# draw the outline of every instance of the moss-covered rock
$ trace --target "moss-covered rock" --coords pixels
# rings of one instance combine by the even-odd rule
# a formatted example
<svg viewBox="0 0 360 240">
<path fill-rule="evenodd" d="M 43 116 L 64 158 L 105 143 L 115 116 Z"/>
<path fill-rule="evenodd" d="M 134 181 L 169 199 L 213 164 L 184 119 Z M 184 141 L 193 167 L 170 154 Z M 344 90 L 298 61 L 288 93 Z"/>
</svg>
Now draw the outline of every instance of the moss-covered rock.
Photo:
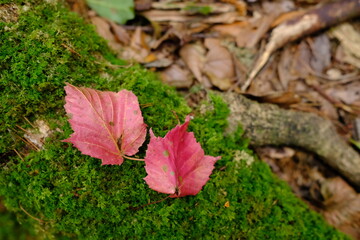
<svg viewBox="0 0 360 240">
<path fill-rule="evenodd" d="M 139 206 L 162 199 L 166 196 L 150 190 L 144 182 L 145 172 L 143 163 L 127 160 L 120 166 L 101 166 L 101 161 L 84 155 L 70 145 L 60 141 L 72 134 L 64 110 L 64 82 L 104 90 L 118 91 L 124 88 L 132 91 L 138 96 L 142 109 L 145 123 L 153 129 L 156 135 L 163 135 L 178 123 L 174 111 L 181 121 L 191 110 L 177 93 L 157 80 L 156 76 L 138 66 L 126 67 L 120 66 L 123 62 L 115 58 L 106 46 L 105 42 L 96 35 L 91 27 L 58 3 L 18 3 L 17 5 L 19 17 L 14 21 L 0 21 L 0 87 L 1 91 L 0 126 L 1 135 L 0 142 L 1 165 L 0 176 L 0 196 L 3 196 L 7 208 L 16 214 L 19 222 L 31 226 L 41 238 L 78 239 L 123 239 L 127 238 L 170 239 L 194 238 L 219 239 L 347 239 L 344 235 L 327 225 L 319 215 L 311 211 L 292 194 L 288 186 L 273 175 L 267 165 L 257 160 L 251 163 L 254 158 L 239 130 L 232 136 L 224 136 L 223 132 L 226 126 L 229 110 L 220 97 L 214 95 L 208 103 L 214 106 L 204 114 L 194 110 L 195 118 L 189 126 L 208 155 L 221 156 L 209 181 L 198 195 L 175 199 L 170 199 L 144 207 Z M 37 119 L 44 120 L 54 132 L 46 140 L 42 150 L 32 150 L 22 141 L 24 132 Z M 145 145 L 139 152 L 138 157 L 144 157 Z"/>
</svg>

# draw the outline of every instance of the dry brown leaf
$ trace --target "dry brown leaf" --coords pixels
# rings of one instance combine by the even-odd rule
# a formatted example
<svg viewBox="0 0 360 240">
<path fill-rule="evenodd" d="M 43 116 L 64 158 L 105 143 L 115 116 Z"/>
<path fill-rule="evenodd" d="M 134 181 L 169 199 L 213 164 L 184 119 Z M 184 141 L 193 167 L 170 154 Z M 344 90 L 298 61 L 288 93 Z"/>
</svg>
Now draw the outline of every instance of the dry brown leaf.
<svg viewBox="0 0 360 240">
<path fill-rule="evenodd" d="M 183 10 L 189 7 L 210 7 L 212 11 L 210 12 L 213 13 L 223 13 L 232 12 L 236 11 L 236 9 L 233 5 L 224 3 L 209 3 L 181 2 L 153 2 L 152 4 L 152 8 L 157 9 L 167 10 L 172 9 L 180 9 L 186 13 L 187 11 Z"/>
<path fill-rule="evenodd" d="M 108 41 L 108 45 L 114 50 L 119 52 L 122 47 L 121 44 L 117 43 L 117 42 L 113 34 L 110 29 L 110 25 L 108 21 L 107 21 L 103 18 L 95 16 L 90 18 L 92 24 L 96 26 L 96 30 L 98 34 L 106 40 Z"/>
<path fill-rule="evenodd" d="M 150 52 L 150 50 L 146 40 L 146 36 L 141 29 L 141 27 L 137 27 L 131 38 L 130 44 L 127 48 L 126 46 L 123 51 L 121 57 L 125 59 L 134 60 L 141 63 L 144 63 L 146 59 Z"/>
<path fill-rule="evenodd" d="M 179 88 L 189 88 L 193 84 L 193 80 L 189 71 L 189 70 L 181 68 L 178 64 L 174 64 L 162 71 L 160 75 L 163 82 L 169 85 Z"/>
<path fill-rule="evenodd" d="M 294 74 L 299 78 L 306 79 L 309 75 L 310 74 L 309 70 L 310 68 L 308 64 L 309 64 L 311 57 L 311 51 L 306 41 L 301 41 L 301 42 L 297 47 L 296 45 L 296 50 L 293 57 L 288 60 L 292 62 L 292 66 L 291 71 L 290 73 Z"/>
<path fill-rule="evenodd" d="M 145 67 L 150 68 L 165 68 L 170 66 L 173 62 L 173 61 L 167 58 L 161 58 L 163 59 L 159 59 L 151 61 L 145 61 L 146 63 L 144 65 Z M 151 54 L 147 56 L 153 55 Z"/>
<path fill-rule="evenodd" d="M 223 35 L 228 36 L 236 37 L 244 31 L 243 29 L 246 28 L 250 28 L 250 22 L 248 21 L 242 21 L 240 22 L 236 22 L 229 24 L 222 24 L 216 25 L 212 27 L 212 30 L 218 32 Z"/>
<path fill-rule="evenodd" d="M 290 158 L 294 156 L 296 151 L 291 148 L 287 147 L 280 148 L 272 147 L 263 147 L 262 149 L 262 153 L 267 155 L 268 157 L 273 158 L 278 158 L 276 159 L 285 158 Z"/>
<path fill-rule="evenodd" d="M 162 34 L 160 38 L 153 42 L 152 41 L 151 48 L 153 49 L 157 49 L 164 41 L 169 40 L 175 38 L 180 40 L 180 46 L 184 42 L 189 38 L 190 32 L 189 28 L 187 27 L 185 23 L 171 22 L 168 25 L 169 29 L 163 34 Z"/>
<path fill-rule="evenodd" d="M 301 99 L 300 98 L 296 93 L 292 92 L 278 92 L 264 96 L 261 97 L 262 100 L 267 103 L 271 103 L 279 105 L 283 107 L 289 107 L 290 105 L 300 103 Z"/>
<path fill-rule="evenodd" d="M 298 79 L 298 76 L 293 73 L 292 72 L 292 63 L 291 59 L 293 58 L 294 51 L 294 47 L 285 47 L 281 54 L 278 66 L 277 67 L 278 76 L 284 90 L 288 89 L 289 82 Z"/>
<path fill-rule="evenodd" d="M 347 23 L 344 23 L 332 29 L 331 34 L 337 38 L 341 43 L 341 44 L 348 53 L 353 55 L 357 58 L 360 58 L 360 34 L 351 24 Z"/>
<path fill-rule="evenodd" d="M 141 12 L 141 15 L 148 19 L 152 22 L 191 22 L 200 21 L 204 18 L 200 16 L 189 16 L 178 11 L 169 11 L 155 10 L 151 10 L 149 11 Z"/>
<path fill-rule="evenodd" d="M 219 39 L 211 38 L 205 39 L 205 45 L 208 49 L 208 52 L 206 56 L 206 60 L 203 71 L 208 77 L 213 85 L 217 87 L 222 90 L 227 90 L 231 87 L 233 83 L 235 78 L 234 65 L 232 59 L 232 57 L 227 48 L 223 47 Z"/>
<path fill-rule="evenodd" d="M 146 37 L 145 33 L 142 31 L 141 27 L 137 27 L 135 31 L 132 36 L 131 40 L 130 45 L 133 49 L 140 50 L 144 49 L 148 50 L 149 48 L 145 39 Z"/>
<path fill-rule="evenodd" d="M 71 11 L 75 12 L 85 19 L 89 21 L 88 8 L 87 4 L 85 0 L 75 0 L 73 1 L 68 1 L 66 2 L 70 5 Z"/>
<path fill-rule="evenodd" d="M 339 100 L 349 105 L 354 103 L 355 102 L 360 100 L 360 81 L 355 81 L 351 83 L 343 86 L 342 85 L 331 88 L 330 88 L 326 91 L 326 93 L 334 98 Z"/>
<path fill-rule="evenodd" d="M 228 24 L 233 23 L 237 21 L 241 21 L 246 19 L 245 18 L 241 16 L 236 12 L 226 12 L 228 13 L 224 13 L 208 17 L 204 18 L 203 22 L 208 23 L 216 24 L 217 23 L 223 23 Z"/>
<path fill-rule="evenodd" d="M 330 41 L 327 35 L 325 34 L 321 34 L 312 38 L 308 38 L 309 42 L 308 40 L 310 46 L 312 55 L 310 59 L 310 65 L 314 71 L 318 73 L 322 73 L 325 69 L 329 67 L 331 62 L 331 50 Z"/>
<path fill-rule="evenodd" d="M 304 10 L 294 10 L 296 11 L 287 12 L 283 13 L 274 20 L 271 25 L 271 28 L 273 28 L 288 20 L 299 16 L 303 14 L 304 14 Z"/>
<path fill-rule="evenodd" d="M 200 44 L 193 43 L 195 44 L 187 44 L 183 46 L 180 50 L 180 55 L 182 59 L 191 71 L 197 80 L 201 83 L 205 82 L 204 81 L 202 74 L 203 68 L 204 68 L 205 56 L 206 49 Z"/>
<path fill-rule="evenodd" d="M 337 121 L 339 116 L 336 108 L 333 103 L 332 103 L 323 96 L 318 92 L 310 88 L 307 88 L 306 93 L 299 93 L 299 95 L 303 97 L 305 101 L 306 100 L 307 104 L 311 103 L 312 105 L 313 110 L 309 109 L 305 111 L 314 112 L 321 116 Z"/>
<path fill-rule="evenodd" d="M 262 17 L 258 19 L 253 23 L 252 24 L 253 33 L 249 36 L 245 44 L 245 47 L 252 48 L 256 46 L 256 45 L 265 34 L 270 28 L 270 25 L 272 21 L 275 17 L 275 15 L 269 14 L 270 15 L 265 15 Z M 238 46 L 240 46 L 239 44 L 243 42 L 243 36 L 239 35 L 236 39 Z"/>
<path fill-rule="evenodd" d="M 135 0 L 135 10 L 138 11 L 142 11 L 151 9 L 152 5 L 152 0 Z"/>
<path fill-rule="evenodd" d="M 321 183 L 321 193 L 324 200 L 323 204 L 327 208 L 336 208 L 336 205 L 341 205 L 345 203 L 350 200 L 352 200 L 358 196 L 358 195 L 355 190 L 351 187 L 343 179 L 339 177 L 329 179 L 325 180 Z"/>
<path fill-rule="evenodd" d="M 341 55 L 336 57 L 340 62 L 346 62 L 351 64 L 357 67 L 358 68 L 360 68 L 360 53 L 357 51 L 360 51 L 360 34 L 352 25 L 348 23 L 344 23 L 336 27 L 331 31 L 331 35 L 335 37 L 340 41 L 341 45 L 338 47 L 336 56 L 337 55 Z"/>
<path fill-rule="evenodd" d="M 342 179 L 339 177 L 326 180 L 321 184 L 321 193 L 324 199 L 324 203 L 325 209 L 323 210 L 323 214 L 326 220 L 333 226 L 338 228 L 356 239 L 360 239 L 360 195 Z"/>
<path fill-rule="evenodd" d="M 219 0 L 222 2 L 229 3 L 235 6 L 237 10 L 238 13 L 242 16 L 246 16 L 247 14 L 247 3 L 245 1 L 239 0 Z"/>
<path fill-rule="evenodd" d="M 128 45 L 130 42 L 130 37 L 126 30 L 120 25 L 117 24 L 111 21 L 109 21 L 112 30 L 113 30 L 116 40 L 126 45 Z"/>
<path fill-rule="evenodd" d="M 254 81 L 250 88 L 248 89 L 247 93 L 252 95 L 259 96 L 265 96 L 273 93 L 279 90 L 283 90 L 280 82 L 278 79 L 276 72 L 276 61 L 271 61 L 258 76 Z"/>
<path fill-rule="evenodd" d="M 223 35 L 229 35 L 235 38 L 238 47 L 246 47 L 250 48 L 255 46 L 263 35 L 269 28 L 270 24 L 271 16 L 265 16 L 263 17 L 250 19 L 249 21 L 236 22 L 229 24 L 222 24 L 214 26 L 211 30 L 218 32 Z"/>
<path fill-rule="evenodd" d="M 262 7 L 265 12 L 260 18 L 254 19 L 253 18 L 252 23 L 254 29 L 256 25 L 256 30 L 249 39 L 247 43 L 246 42 L 246 47 L 252 48 L 256 46 L 256 45 L 265 34 L 271 27 L 271 23 L 276 19 L 276 17 L 285 12 L 293 10 L 295 7 L 293 2 L 291 1 L 287 1 L 271 2 L 265 1 L 262 3 Z M 240 41 L 237 37 L 237 42 Z"/>
<path fill-rule="evenodd" d="M 300 79 L 304 79 L 308 78 L 309 74 L 309 68 L 308 63 L 311 58 L 311 53 L 310 49 L 305 41 L 303 41 L 297 45 L 290 45 L 284 48 L 283 52 L 282 50 L 277 70 L 278 76 L 284 91 L 288 90 L 293 91 L 288 89 L 291 82 Z"/>
</svg>

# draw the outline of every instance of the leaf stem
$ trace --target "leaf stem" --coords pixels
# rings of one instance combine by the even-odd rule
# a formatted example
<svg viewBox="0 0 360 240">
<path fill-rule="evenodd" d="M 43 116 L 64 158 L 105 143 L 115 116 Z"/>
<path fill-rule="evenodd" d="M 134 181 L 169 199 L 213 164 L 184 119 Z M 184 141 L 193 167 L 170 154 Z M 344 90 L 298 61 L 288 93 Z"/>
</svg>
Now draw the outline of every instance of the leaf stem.
<svg viewBox="0 0 360 240">
<path fill-rule="evenodd" d="M 135 158 L 133 157 L 129 157 L 125 155 L 122 155 L 122 157 L 130 160 L 140 161 L 144 161 L 144 159 Z"/>
</svg>

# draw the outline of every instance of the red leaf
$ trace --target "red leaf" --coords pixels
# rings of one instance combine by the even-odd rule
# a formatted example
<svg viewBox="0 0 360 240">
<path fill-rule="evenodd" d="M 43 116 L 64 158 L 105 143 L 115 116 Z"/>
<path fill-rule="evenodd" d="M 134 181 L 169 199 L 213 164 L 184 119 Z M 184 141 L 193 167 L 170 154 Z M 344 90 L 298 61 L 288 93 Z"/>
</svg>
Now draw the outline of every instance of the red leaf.
<svg viewBox="0 0 360 240">
<path fill-rule="evenodd" d="M 99 91 L 90 88 L 76 87 L 67 83 L 65 90 L 67 94 L 65 98 L 66 102 L 65 107 L 66 112 L 70 115 L 70 124 L 74 132 L 69 138 L 62 141 L 73 143 L 82 153 L 102 160 L 102 165 L 109 164 L 122 164 L 124 155 L 131 156 L 138 152 L 138 148 L 141 146 L 145 139 L 146 133 L 146 124 L 144 124 L 143 119 L 137 98 L 132 92 L 125 90 L 119 92 Z"/>
<path fill-rule="evenodd" d="M 186 131 L 191 117 L 187 116 L 184 124 L 177 126 L 166 134 L 164 138 L 154 136 L 152 130 L 150 130 L 151 139 L 146 153 L 145 162 L 145 168 L 148 175 L 144 179 L 151 189 L 163 193 L 171 194 L 170 197 L 182 197 L 188 195 L 196 195 L 209 179 L 209 177 L 214 167 L 215 162 L 222 157 L 205 156 L 204 152 L 199 143 L 197 143 L 193 133 Z"/>
</svg>

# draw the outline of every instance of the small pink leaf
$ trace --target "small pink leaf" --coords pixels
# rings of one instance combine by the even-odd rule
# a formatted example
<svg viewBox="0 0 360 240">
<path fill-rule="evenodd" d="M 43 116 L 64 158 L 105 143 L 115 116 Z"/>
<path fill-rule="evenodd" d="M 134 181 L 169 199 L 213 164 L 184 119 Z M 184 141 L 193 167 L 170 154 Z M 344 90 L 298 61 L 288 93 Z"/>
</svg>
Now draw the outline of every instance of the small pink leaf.
<svg viewBox="0 0 360 240">
<path fill-rule="evenodd" d="M 170 197 L 182 197 L 188 195 L 196 195 L 207 182 L 216 162 L 220 157 L 205 156 L 204 152 L 199 143 L 197 143 L 193 133 L 187 131 L 190 119 L 188 115 L 184 124 L 177 126 L 166 134 L 164 138 L 154 136 L 152 130 L 150 130 L 151 139 L 146 153 L 145 162 L 145 168 L 148 175 L 144 179 L 151 189 L 163 193 L 171 194 Z"/>
<path fill-rule="evenodd" d="M 102 160 L 102 165 L 109 164 L 122 164 L 123 160 L 123 156 L 131 156 L 138 152 L 139 147 L 143 144 L 146 134 L 146 124 L 144 124 L 143 119 L 137 98 L 132 92 L 125 90 L 118 92 L 100 91 L 88 88 L 80 87 L 76 87 L 68 83 L 65 87 L 66 94 L 65 101 L 65 110 L 71 116 L 69 122 L 74 132 L 69 138 L 62 141 L 73 143 L 82 153 Z"/>
</svg>

